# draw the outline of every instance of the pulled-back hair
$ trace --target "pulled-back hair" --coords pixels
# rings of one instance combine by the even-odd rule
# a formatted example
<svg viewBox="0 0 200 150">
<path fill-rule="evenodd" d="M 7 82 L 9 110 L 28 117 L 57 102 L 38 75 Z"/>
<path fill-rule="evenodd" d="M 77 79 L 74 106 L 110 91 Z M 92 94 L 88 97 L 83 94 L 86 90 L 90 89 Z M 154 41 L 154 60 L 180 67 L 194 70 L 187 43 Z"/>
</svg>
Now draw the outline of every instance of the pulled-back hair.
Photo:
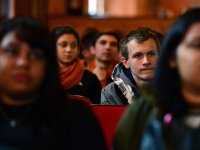
<svg viewBox="0 0 200 150">
<path fill-rule="evenodd" d="M 59 39 L 57 38 L 59 38 L 63 35 L 66 34 L 70 34 L 74 35 L 77 41 L 77 43 L 80 51 L 81 42 L 80 39 L 78 32 L 72 27 L 70 26 L 59 26 L 55 28 L 54 28 L 52 32 L 54 38 L 54 42 L 55 42 Z M 57 43 L 55 43 L 53 43 L 55 44 Z"/>
<path fill-rule="evenodd" d="M 162 34 L 149 28 L 145 27 L 140 27 L 136 29 L 129 32 L 120 42 L 120 49 L 122 53 L 122 56 L 126 58 L 128 61 L 128 54 L 129 56 L 127 44 L 128 43 L 133 40 L 137 41 L 138 43 L 142 43 L 151 38 L 152 39 L 153 39 L 157 47 L 157 51 L 160 47 L 160 42 L 162 39 L 161 40 Z M 158 36 L 159 34 L 159 38 Z"/>
</svg>

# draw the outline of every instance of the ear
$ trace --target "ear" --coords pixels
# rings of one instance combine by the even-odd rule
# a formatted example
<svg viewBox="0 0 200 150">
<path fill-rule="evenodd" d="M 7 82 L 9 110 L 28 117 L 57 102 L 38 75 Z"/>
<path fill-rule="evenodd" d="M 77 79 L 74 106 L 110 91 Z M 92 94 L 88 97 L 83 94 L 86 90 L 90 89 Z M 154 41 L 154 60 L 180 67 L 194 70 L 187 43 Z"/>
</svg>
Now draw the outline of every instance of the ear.
<svg viewBox="0 0 200 150">
<path fill-rule="evenodd" d="M 169 67 L 173 69 L 175 69 L 177 67 L 177 63 L 175 58 L 174 57 L 170 59 L 169 63 Z"/>
<path fill-rule="evenodd" d="M 129 67 L 128 61 L 125 57 L 121 57 L 121 61 L 125 67 L 126 68 L 128 69 Z"/>
<path fill-rule="evenodd" d="M 90 49 L 91 54 L 95 56 L 95 50 L 94 46 L 91 46 Z"/>
<path fill-rule="evenodd" d="M 81 49 L 80 46 L 77 50 L 76 56 L 79 57 L 81 53 Z"/>
<path fill-rule="evenodd" d="M 122 54 L 120 50 L 118 53 L 118 60 L 121 60 L 122 62 Z"/>
</svg>

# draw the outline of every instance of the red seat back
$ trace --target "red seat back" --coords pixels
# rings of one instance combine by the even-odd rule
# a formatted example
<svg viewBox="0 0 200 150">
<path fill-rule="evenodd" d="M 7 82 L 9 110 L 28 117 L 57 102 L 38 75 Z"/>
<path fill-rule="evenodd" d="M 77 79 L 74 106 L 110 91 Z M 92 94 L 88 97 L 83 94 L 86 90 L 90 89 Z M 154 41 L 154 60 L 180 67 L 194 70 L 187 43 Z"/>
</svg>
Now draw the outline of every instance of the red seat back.
<svg viewBox="0 0 200 150">
<path fill-rule="evenodd" d="M 89 105 L 93 103 L 87 98 L 83 96 L 79 95 L 68 95 L 69 99 L 75 101 L 80 101 L 88 105 Z"/>
<path fill-rule="evenodd" d="M 98 120 L 100 124 L 105 137 L 108 148 L 109 149 L 111 149 L 112 145 L 113 138 L 115 131 L 115 130 L 120 119 L 123 113 L 127 107 L 128 106 L 114 105 L 91 105 L 91 107 Z"/>
</svg>

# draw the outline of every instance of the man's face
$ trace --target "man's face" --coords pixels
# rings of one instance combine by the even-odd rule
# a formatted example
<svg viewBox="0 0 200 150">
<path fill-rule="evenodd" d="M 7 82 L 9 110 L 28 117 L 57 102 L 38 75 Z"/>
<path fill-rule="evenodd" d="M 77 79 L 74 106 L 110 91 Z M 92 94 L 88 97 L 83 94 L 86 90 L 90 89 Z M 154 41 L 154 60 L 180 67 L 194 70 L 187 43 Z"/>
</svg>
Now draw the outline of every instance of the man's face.
<svg viewBox="0 0 200 150">
<path fill-rule="evenodd" d="M 118 41 L 114 36 L 110 35 L 103 35 L 101 36 L 100 36 L 96 42 L 96 43 L 93 50 L 92 51 L 93 54 L 98 61 L 103 62 L 111 62 L 115 60 L 118 55 Z"/>
<path fill-rule="evenodd" d="M 157 57 L 158 57 L 157 48 L 156 44 L 153 39 L 149 39 L 141 43 L 139 43 L 135 40 L 131 40 L 131 41 L 127 43 L 128 51 L 129 55 L 128 56 L 128 60 L 127 60 L 123 57 L 122 59 L 123 63 L 126 68 L 130 68 L 132 75 L 134 79 L 139 87 L 148 84 L 151 79 L 153 78 L 154 74 L 154 70 L 156 65 Z"/>
</svg>

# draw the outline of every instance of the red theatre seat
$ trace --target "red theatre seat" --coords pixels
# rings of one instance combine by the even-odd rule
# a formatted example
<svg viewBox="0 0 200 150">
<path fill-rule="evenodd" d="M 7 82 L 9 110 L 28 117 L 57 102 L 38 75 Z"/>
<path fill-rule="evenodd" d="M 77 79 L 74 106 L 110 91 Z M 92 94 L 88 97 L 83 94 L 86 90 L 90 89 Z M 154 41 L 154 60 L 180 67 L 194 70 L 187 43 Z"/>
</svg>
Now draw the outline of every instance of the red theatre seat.
<svg viewBox="0 0 200 150">
<path fill-rule="evenodd" d="M 71 100 L 76 101 L 80 101 L 88 105 L 92 104 L 92 102 L 87 98 L 83 96 L 79 95 L 68 95 L 68 98 Z"/>
<path fill-rule="evenodd" d="M 90 105 L 100 124 L 105 137 L 108 148 L 109 149 L 113 148 L 112 147 L 113 138 L 115 131 L 115 130 L 120 119 L 123 113 L 127 107 L 128 106 L 114 105 Z"/>
</svg>

